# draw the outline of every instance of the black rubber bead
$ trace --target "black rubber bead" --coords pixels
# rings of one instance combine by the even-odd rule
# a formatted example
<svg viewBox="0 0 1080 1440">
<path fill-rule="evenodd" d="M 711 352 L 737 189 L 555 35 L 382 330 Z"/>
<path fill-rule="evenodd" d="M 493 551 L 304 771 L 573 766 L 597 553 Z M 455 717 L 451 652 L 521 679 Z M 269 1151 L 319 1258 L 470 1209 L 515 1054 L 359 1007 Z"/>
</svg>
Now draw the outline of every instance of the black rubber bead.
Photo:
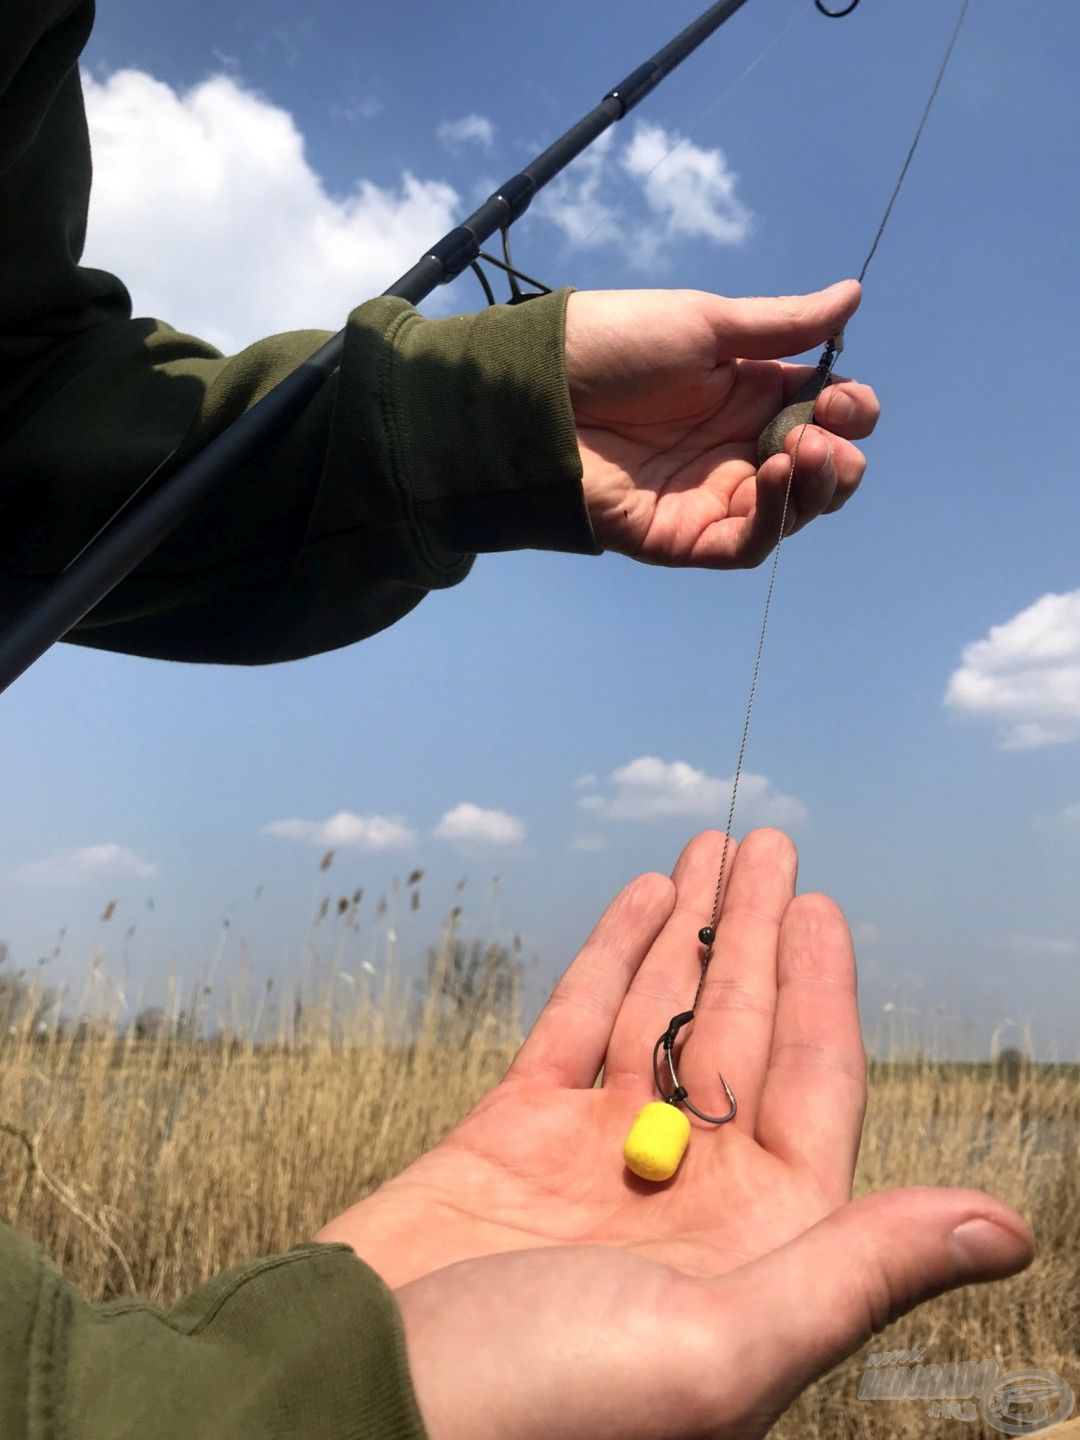
<svg viewBox="0 0 1080 1440">
<path fill-rule="evenodd" d="M 707 947 L 711 945 L 715 937 L 714 931 L 711 926 L 705 926 L 698 932 L 698 938 L 702 945 Z"/>
</svg>

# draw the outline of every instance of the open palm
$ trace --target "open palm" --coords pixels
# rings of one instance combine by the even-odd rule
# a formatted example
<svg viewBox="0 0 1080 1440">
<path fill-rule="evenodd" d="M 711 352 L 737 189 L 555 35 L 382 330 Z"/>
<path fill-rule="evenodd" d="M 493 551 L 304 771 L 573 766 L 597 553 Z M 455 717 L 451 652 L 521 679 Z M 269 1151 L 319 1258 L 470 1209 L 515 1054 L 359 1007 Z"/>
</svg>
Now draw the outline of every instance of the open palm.
<svg viewBox="0 0 1080 1440">
<path fill-rule="evenodd" d="M 759 564 L 777 540 L 796 435 L 789 437 L 787 455 L 775 455 L 758 468 L 756 446 L 760 430 L 790 401 L 812 373 L 812 367 L 780 363 L 779 357 L 818 346 L 841 329 L 859 303 L 859 287 L 852 280 L 808 296 L 734 300 L 700 291 L 577 292 L 569 297 L 566 319 L 566 364 L 588 511 L 599 544 L 651 563 L 726 568 Z M 830 387 L 816 404 L 814 421 L 799 438 L 787 530 L 799 529 L 818 514 L 838 509 L 853 494 L 865 470 L 865 459 L 852 441 L 870 435 L 880 410 L 869 387 L 845 380 Z"/>
<path fill-rule="evenodd" d="M 394 1287 L 461 1260 L 540 1246 L 583 1244 L 624 1246 L 689 1273 L 723 1274 L 802 1233 L 849 1198 L 865 1098 L 863 1055 L 857 1017 L 853 955 L 844 916 L 824 896 L 795 897 L 796 857 L 792 843 L 777 831 L 757 831 L 729 850 L 729 877 L 714 957 L 679 1064 L 680 1078 L 703 1109 L 722 1104 L 718 1064 L 740 1100 L 737 1119 L 720 1130 L 695 1121 L 689 1150 L 673 1180 L 660 1186 L 639 1180 L 622 1163 L 621 1145 L 639 1107 L 653 1097 L 650 1052 L 671 1016 L 689 1005 L 701 970 L 697 930 L 708 921 L 723 837 L 714 831 L 699 836 L 683 851 L 672 877 L 642 875 L 616 898 L 559 984 L 506 1076 L 443 1141 L 394 1180 L 328 1225 L 318 1238 L 347 1242 Z"/>
</svg>

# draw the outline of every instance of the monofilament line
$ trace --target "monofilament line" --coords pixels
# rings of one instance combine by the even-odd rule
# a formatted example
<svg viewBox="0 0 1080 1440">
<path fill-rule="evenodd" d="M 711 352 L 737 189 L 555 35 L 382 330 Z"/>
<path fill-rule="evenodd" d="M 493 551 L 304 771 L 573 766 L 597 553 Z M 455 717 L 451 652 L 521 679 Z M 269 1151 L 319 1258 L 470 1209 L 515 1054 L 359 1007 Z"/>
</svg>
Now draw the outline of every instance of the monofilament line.
<svg viewBox="0 0 1080 1440">
<path fill-rule="evenodd" d="M 661 166 L 665 165 L 673 154 L 691 139 L 692 134 L 730 95 L 740 85 L 761 65 L 774 48 L 780 45 L 794 27 L 803 21 L 806 12 L 800 12 L 764 47 L 754 60 L 749 63 L 743 71 L 722 90 L 711 98 L 703 109 L 694 115 L 686 125 L 688 135 L 679 135 L 668 147 L 660 157 L 638 180 L 639 186 L 643 188 L 646 182 Z M 611 219 L 610 214 L 605 213 L 584 236 L 564 248 L 561 255 L 566 256 L 570 250 L 584 248 L 601 227 Z"/>
<path fill-rule="evenodd" d="M 785 532 L 798 453 L 808 422 L 799 428 L 788 474 L 778 538 L 773 553 L 753 669 L 752 677 L 739 748 L 710 923 L 713 939 L 707 947 L 692 1009 L 696 1007 L 716 942 L 722 894 L 738 792 L 759 676 L 766 632 L 783 538 Z M 869 249 L 858 274 L 859 283 L 863 281 L 883 235 L 904 182 L 941 86 L 971 1 L 963 0 L 936 77 L 916 128 L 914 136 Z M 822 374 L 821 390 L 828 385 L 837 354 L 832 352 Z"/>
<path fill-rule="evenodd" d="M 946 49 L 935 81 L 924 108 L 908 152 L 872 243 L 858 275 L 859 283 L 863 281 L 885 229 L 911 164 L 933 105 L 939 91 L 971 0 L 963 0 L 952 34 Z"/>
</svg>

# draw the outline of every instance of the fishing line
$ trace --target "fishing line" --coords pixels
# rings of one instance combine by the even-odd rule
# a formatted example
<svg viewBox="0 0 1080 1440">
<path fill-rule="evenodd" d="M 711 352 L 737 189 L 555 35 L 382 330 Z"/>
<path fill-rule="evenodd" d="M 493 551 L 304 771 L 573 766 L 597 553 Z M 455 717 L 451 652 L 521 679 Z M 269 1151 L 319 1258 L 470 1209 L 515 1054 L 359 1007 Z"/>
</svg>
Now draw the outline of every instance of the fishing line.
<svg viewBox="0 0 1080 1440">
<path fill-rule="evenodd" d="M 773 553 L 749 695 L 739 750 L 711 919 L 711 928 L 715 932 L 719 914 L 734 812 L 755 697 L 781 547 L 784 536 L 799 448 L 809 420 L 804 422 L 799 430 L 788 476 L 778 537 Z M 925 128 L 931 109 L 939 91 L 971 0 L 963 0 L 953 31 L 906 156 L 872 242 L 858 273 L 858 279 L 861 284 L 876 253 Z M 711 955 L 711 949 L 703 966 L 695 1002 L 700 994 Z M 820 391 L 828 383 L 838 350 L 834 350 Z"/>
<path fill-rule="evenodd" d="M 690 142 L 693 133 L 770 54 L 809 13 L 801 9 L 735 79 L 709 101 L 706 106 L 687 123 L 688 135 L 678 135 L 656 162 L 638 179 L 641 187 L 683 145 Z M 483 250 L 478 258 L 498 268 L 507 275 L 511 289 L 510 305 L 550 292 L 550 288 L 513 266 L 509 251 L 508 233 L 505 228 L 502 232 L 503 261 Z M 586 248 L 589 241 L 602 227 L 611 222 L 611 213 L 605 213 L 581 238 L 566 245 L 554 263 L 558 268 L 568 259 L 573 250 Z M 489 281 L 479 264 L 474 260 L 470 266 L 482 288 L 488 305 L 497 303 Z M 530 295 L 520 291 L 517 280 L 525 280 L 535 287 Z"/>
<path fill-rule="evenodd" d="M 780 32 L 767 44 L 753 61 L 724 89 L 710 100 L 703 110 L 686 123 L 686 128 L 690 133 L 699 129 L 706 118 L 713 114 L 738 86 L 752 74 L 797 25 L 804 22 L 810 12 L 801 9 Z M 676 150 L 691 140 L 691 134 L 678 136 L 660 158 L 638 179 L 641 186 L 665 163 Z M 584 248 L 593 235 L 611 218 L 605 214 L 579 241 L 565 249 L 561 258 L 565 258 L 572 248 Z"/>
<path fill-rule="evenodd" d="M 781 452 L 787 434 L 798 426 L 785 487 L 779 530 L 772 554 L 724 836 L 710 923 L 699 931 L 698 940 L 704 948 L 699 979 L 691 1008 L 673 1017 L 653 1048 L 653 1078 L 662 1102 L 652 1102 L 641 1110 L 623 1148 L 627 1166 L 642 1178 L 657 1181 L 669 1179 L 677 1169 L 689 1140 L 690 1128 L 685 1116 L 671 1116 L 680 1104 L 710 1123 L 722 1126 L 736 1117 L 737 1101 L 723 1074 L 718 1075 L 730 1108 L 721 1116 L 707 1115 L 691 1103 L 685 1086 L 680 1084 L 675 1067 L 674 1047 L 679 1030 L 692 1023 L 713 955 L 719 925 L 732 829 L 782 546 L 790 514 L 793 481 L 803 436 L 812 422 L 814 403 L 831 381 L 833 368 L 844 343 L 842 332 L 828 341 L 812 378 L 766 428 L 759 440 L 759 465 L 772 454 Z M 909 148 L 858 276 L 861 284 L 874 257 L 908 173 L 935 100 L 939 92 L 971 1 L 962 0 L 958 16 Z M 657 1064 L 662 1047 L 672 1085 L 665 1091 Z"/>
<path fill-rule="evenodd" d="M 911 164 L 933 105 L 939 91 L 971 0 L 963 0 L 952 34 L 946 49 L 935 81 L 928 98 L 908 152 L 872 243 L 858 275 L 861 283 L 875 254 Z"/>
</svg>

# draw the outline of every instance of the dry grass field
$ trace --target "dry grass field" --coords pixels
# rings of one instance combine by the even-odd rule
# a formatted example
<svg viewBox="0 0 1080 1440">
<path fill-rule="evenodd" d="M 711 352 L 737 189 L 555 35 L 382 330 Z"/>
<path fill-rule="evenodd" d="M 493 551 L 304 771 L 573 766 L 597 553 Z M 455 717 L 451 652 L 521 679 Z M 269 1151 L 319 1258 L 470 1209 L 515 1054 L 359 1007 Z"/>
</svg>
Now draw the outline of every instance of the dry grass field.
<svg viewBox="0 0 1080 1440">
<path fill-rule="evenodd" d="M 213 1041 L 167 1026 L 149 1038 L 107 1024 L 45 1028 L 30 1008 L 0 1036 L 0 1215 L 33 1235 L 90 1298 L 136 1293 L 166 1303 L 216 1271 L 307 1238 L 331 1215 L 397 1172 L 444 1133 L 504 1071 L 518 1034 L 515 985 L 467 966 L 448 977 L 444 966 L 424 998 L 413 999 L 391 979 L 371 994 L 360 975 L 349 984 L 349 1005 L 290 1002 L 272 1027 L 270 1005 Z M 1080 1198 L 1075 1139 L 1080 1119 L 1080 1069 L 1031 1065 L 1015 1057 L 1012 1064 L 973 1066 L 901 1058 L 872 1066 L 870 1106 L 858 1177 L 860 1192 L 908 1182 L 983 1186 L 1015 1206 L 1033 1222 L 1041 1248 L 1036 1266 L 1011 1282 L 940 1298 L 877 1340 L 871 1349 L 925 1348 L 929 1363 L 996 1360 L 1002 1368 L 1033 1367 L 1057 1372 L 1080 1394 Z M 927 1402 L 858 1400 L 856 1392 L 869 1355 L 857 1356 L 806 1395 L 773 1432 L 787 1440 L 995 1434 L 980 1422 L 930 1418 Z"/>
</svg>

